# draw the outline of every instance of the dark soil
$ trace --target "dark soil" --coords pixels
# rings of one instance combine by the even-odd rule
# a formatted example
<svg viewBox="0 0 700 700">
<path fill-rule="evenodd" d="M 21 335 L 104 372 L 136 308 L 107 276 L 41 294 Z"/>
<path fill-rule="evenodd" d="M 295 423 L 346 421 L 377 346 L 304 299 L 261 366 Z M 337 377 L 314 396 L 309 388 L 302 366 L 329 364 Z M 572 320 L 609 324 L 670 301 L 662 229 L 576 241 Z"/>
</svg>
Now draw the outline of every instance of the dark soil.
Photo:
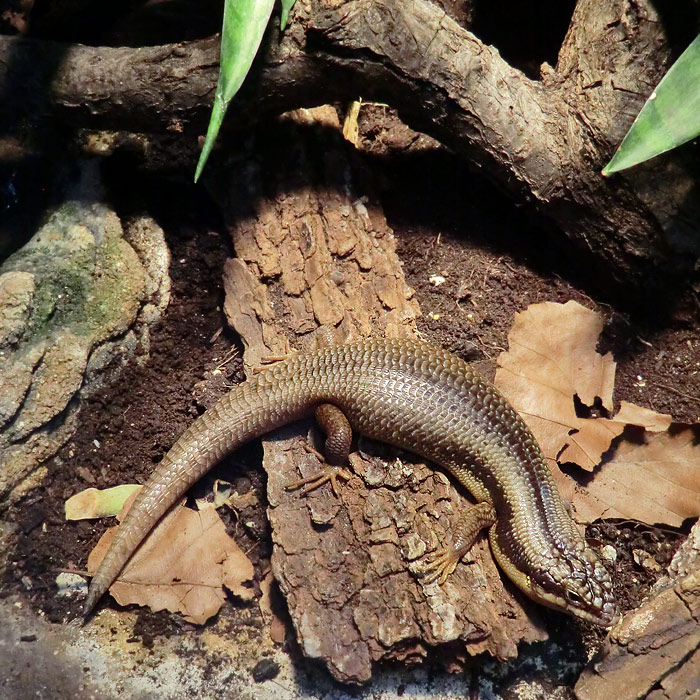
<svg viewBox="0 0 700 700">
<path fill-rule="evenodd" d="M 150 209 L 166 232 L 171 254 L 172 301 L 161 323 L 153 334 L 149 362 L 143 367 L 132 365 L 113 385 L 84 402 L 81 413 L 81 428 L 49 464 L 49 474 L 41 488 L 25 498 L 20 507 L 10 511 L 7 517 L 19 525 L 21 535 L 1 589 L 6 592 L 21 584 L 32 604 L 42 609 L 53 622 L 75 614 L 73 602 L 54 596 L 56 574 L 62 569 L 83 570 L 87 556 L 108 524 L 83 521 L 66 523 L 63 512 L 64 502 L 70 495 L 90 486 L 106 487 L 123 483 L 143 482 L 182 431 L 200 414 L 233 385 L 243 379 L 241 354 L 234 335 L 225 328 L 222 306 L 221 270 L 224 262 L 231 254 L 230 244 L 212 222 L 212 205 L 193 188 L 144 181 L 140 183 L 149 194 Z M 252 445 L 223 461 L 194 491 L 198 497 L 215 478 L 226 478 L 241 495 L 254 489 L 264 503 L 264 476 L 259 468 L 259 446 Z M 269 558 L 270 545 L 263 506 L 242 511 L 236 525 L 230 522 L 239 542 L 253 556 Z M 134 202 L 120 204 L 121 196 L 115 187 L 118 209 L 124 217 L 133 213 Z M 155 630 L 146 631 L 139 625 L 136 632 L 152 636 Z M 243 529 L 239 522 L 254 523 Z M 158 202 L 170 203 L 159 208 Z"/>
<path fill-rule="evenodd" d="M 696 349 L 700 344 L 697 318 L 649 317 L 630 300 L 614 307 L 600 302 L 604 280 L 588 280 L 574 253 L 566 253 L 554 244 L 545 221 L 516 207 L 445 150 L 403 128 L 381 107 L 365 109 L 361 129 L 367 164 L 379 176 L 386 215 L 396 234 L 404 269 L 424 312 L 419 328 L 426 338 L 478 363 L 486 375 L 492 374 L 498 354 L 505 348 L 514 313 L 537 301 L 574 299 L 603 313 L 608 321 L 600 349 L 612 351 L 618 361 L 616 400 L 627 399 L 672 414 L 680 422 L 700 421 L 700 366 Z M 87 556 L 107 524 L 91 522 L 66 523 L 63 516 L 64 499 L 84 488 L 143 481 L 186 426 L 243 376 L 237 339 L 226 329 L 222 309 L 221 269 L 232 250 L 211 202 L 195 187 L 143 177 L 122 165 L 109 176 L 118 212 L 126 217 L 142 205 L 163 225 L 171 251 L 172 302 L 153 338 L 148 364 L 128 369 L 115 384 L 83 403 L 80 430 L 49 465 L 49 474 L 43 484 L 3 516 L 19 528 L 7 573 L 0 583 L 0 593 L 20 592 L 33 609 L 40 609 L 57 623 L 76 614 L 74 601 L 55 597 L 55 577 L 60 569 L 84 569 Z M 591 525 L 588 535 L 616 547 L 618 556 L 614 580 L 624 609 L 636 607 L 664 568 L 686 533 L 628 523 Z M 258 504 L 229 520 L 230 532 L 255 563 L 258 579 L 268 567 L 271 545 L 265 513 L 264 476 L 260 469 L 259 446 L 254 444 L 226 459 L 206 479 L 226 478 L 240 494 L 252 490 L 259 496 Z M 160 635 L 198 633 L 173 615 L 141 613 L 134 633 L 147 645 Z M 647 552 L 662 566 L 658 569 L 635 561 L 635 549 Z M 562 636 L 563 617 L 551 614 L 553 636 Z M 580 625 L 584 639 L 593 644 L 597 634 Z M 446 281 L 436 286 L 429 278 L 440 274 Z M 236 626 L 236 608 L 225 612 Z M 206 492 L 205 483 L 195 486 L 196 495 Z M 107 597 L 100 605 L 116 605 Z M 131 192 L 141 192 L 136 203 Z"/>
</svg>

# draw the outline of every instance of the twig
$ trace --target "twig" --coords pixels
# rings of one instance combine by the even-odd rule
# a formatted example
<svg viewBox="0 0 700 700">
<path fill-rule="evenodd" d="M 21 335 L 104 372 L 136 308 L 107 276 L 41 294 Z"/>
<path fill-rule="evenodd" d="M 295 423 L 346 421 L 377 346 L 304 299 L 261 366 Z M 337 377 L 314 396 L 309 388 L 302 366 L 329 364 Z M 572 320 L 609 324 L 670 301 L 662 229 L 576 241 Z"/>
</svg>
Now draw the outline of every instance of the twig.
<svg viewBox="0 0 700 700">
<path fill-rule="evenodd" d="M 682 391 L 674 387 L 669 385 L 651 380 L 647 380 L 646 379 L 647 383 L 677 394 L 695 403 L 700 405 L 700 400 L 697 396 L 693 396 Z"/>
</svg>

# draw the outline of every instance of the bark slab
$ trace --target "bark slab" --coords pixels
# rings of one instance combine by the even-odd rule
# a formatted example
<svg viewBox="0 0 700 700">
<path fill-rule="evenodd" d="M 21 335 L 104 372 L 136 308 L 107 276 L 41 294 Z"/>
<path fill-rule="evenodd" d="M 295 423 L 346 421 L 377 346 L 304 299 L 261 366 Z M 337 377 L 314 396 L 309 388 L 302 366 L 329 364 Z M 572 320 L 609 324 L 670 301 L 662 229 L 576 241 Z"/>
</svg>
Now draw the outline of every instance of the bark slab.
<svg viewBox="0 0 700 700">
<path fill-rule="evenodd" d="M 700 523 L 696 523 L 690 535 L 672 561 L 668 575 L 658 582 L 654 593 L 645 604 L 628 614 L 611 633 L 609 650 L 605 657 L 584 671 L 575 687 L 576 696 L 581 700 L 593 700 L 610 697 L 628 700 L 644 697 L 650 700 L 679 700 L 698 697 L 700 693 Z"/>
<path fill-rule="evenodd" d="M 502 659 L 516 656 L 518 642 L 544 639 L 535 610 L 512 591 L 496 567 L 484 537 L 473 550 L 473 561 L 459 565 L 445 586 L 427 585 L 410 570 L 431 542 L 430 530 L 443 540 L 468 500 L 444 475 L 406 455 L 361 440 L 351 460 L 354 475 L 336 498 L 326 486 L 306 496 L 284 490 L 287 484 L 314 473 L 323 466 L 304 446 L 317 437 L 309 421 L 280 430 L 264 443 L 270 517 L 274 541 L 273 570 L 288 604 L 298 638 L 306 656 L 321 659 L 339 681 L 357 683 L 369 680 L 373 661 L 391 658 L 416 662 L 425 656 L 427 646 L 454 642 L 453 658 L 486 651 Z M 229 182 L 216 186 L 218 200 L 223 201 L 238 258 L 227 262 L 225 278 L 227 318 L 243 339 L 247 368 L 252 372 L 266 356 L 279 356 L 300 345 L 320 326 L 333 328 L 342 340 L 376 333 L 388 336 L 414 335 L 418 306 L 402 275 L 392 233 L 340 138 L 334 110 L 325 109 L 291 115 L 285 157 L 275 155 L 276 183 L 272 189 L 260 175 L 270 172 L 270 149 L 259 146 L 240 156 L 248 171 L 232 167 Z M 303 141 L 294 123 L 319 121 L 320 144 Z"/>
</svg>

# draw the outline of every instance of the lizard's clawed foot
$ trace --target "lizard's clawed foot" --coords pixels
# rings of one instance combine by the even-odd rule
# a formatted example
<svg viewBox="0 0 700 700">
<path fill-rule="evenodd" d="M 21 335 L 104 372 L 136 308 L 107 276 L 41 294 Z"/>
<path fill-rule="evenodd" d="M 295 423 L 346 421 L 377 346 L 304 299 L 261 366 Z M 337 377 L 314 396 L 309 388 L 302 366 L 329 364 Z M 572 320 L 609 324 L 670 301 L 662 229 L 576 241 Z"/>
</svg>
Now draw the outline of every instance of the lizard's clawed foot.
<svg viewBox="0 0 700 700">
<path fill-rule="evenodd" d="M 425 575 L 423 580 L 427 584 L 437 581 L 440 586 L 444 584 L 449 576 L 453 573 L 463 554 L 450 547 L 443 547 L 432 552 L 427 553 L 423 558 L 422 562 L 413 567 L 415 572 Z"/>
<path fill-rule="evenodd" d="M 437 538 L 434 531 L 430 530 L 431 543 L 429 552 L 423 557 L 423 561 L 414 567 L 414 571 L 427 574 L 424 582 L 431 583 L 438 580 L 439 585 L 443 585 L 455 569 L 460 560 L 471 548 L 480 533 L 484 528 L 492 526 L 496 521 L 496 512 L 493 506 L 487 502 L 481 502 L 464 511 L 460 516 L 456 525 L 452 530 L 453 539 L 451 546 L 443 545 L 436 548 Z"/>
<path fill-rule="evenodd" d="M 295 482 L 285 485 L 285 490 L 295 490 L 302 487 L 301 495 L 306 495 L 318 488 L 326 483 L 330 483 L 333 494 L 339 498 L 338 483 L 338 478 L 348 482 L 352 475 L 347 469 L 339 468 L 329 467 L 313 475 Z"/>
</svg>

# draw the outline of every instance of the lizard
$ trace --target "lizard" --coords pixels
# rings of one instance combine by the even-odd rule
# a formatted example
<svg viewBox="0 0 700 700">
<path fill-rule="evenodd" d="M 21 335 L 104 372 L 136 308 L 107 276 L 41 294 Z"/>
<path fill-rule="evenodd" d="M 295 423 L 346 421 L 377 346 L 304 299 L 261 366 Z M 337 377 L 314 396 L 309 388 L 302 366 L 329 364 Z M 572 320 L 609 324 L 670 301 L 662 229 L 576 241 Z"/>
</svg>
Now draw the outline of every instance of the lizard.
<svg viewBox="0 0 700 700">
<path fill-rule="evenodd" d="M 428 557 L 422 568 L 430 580 L 445 581 L 485 527 L 495 560 L 514 584 L 533 600 L 607 629 L 620 617 L 610 575 L 577 528 L 559 492 L 538 444 L 524 421 L 493 385 L 483 380 L 473 366 L 445 350 L 418 340 L 367 338 L 358 342 L 324 347 L 298 353 L 259 372 L 232 389 L 200 417 L 182 434 L 152 473 L 130 508 L 90 585 L 83 614 L 87 617 L 151 529 L 181 496 L 222 457 L 243 443 L 313 413 L 326 435 L 325 449 L 328 465 L 321 473 L 288 486 L 308 491 L 328 482 L 336 493 L 338 479 L 348 474 L 329 465 L 345 463 L 350 449 L 353 431 L 416 453 L 445 470 L 471 493 L 477 504 L 464 508 L 453 528 L 453 539 Z"/>
</svg>

